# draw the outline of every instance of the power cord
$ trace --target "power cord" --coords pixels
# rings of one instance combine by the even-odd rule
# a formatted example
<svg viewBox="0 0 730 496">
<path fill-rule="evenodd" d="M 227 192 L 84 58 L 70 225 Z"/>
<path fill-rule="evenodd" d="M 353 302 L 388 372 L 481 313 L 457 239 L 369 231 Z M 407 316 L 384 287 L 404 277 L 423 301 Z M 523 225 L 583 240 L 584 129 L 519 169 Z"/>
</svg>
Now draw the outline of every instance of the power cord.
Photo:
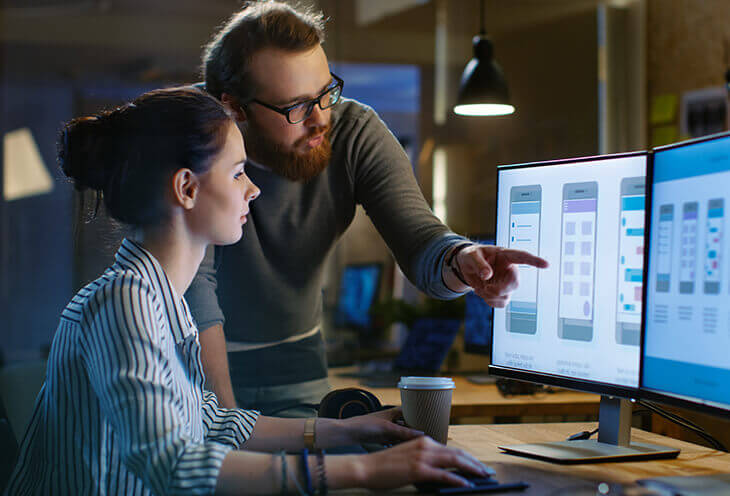
<svg viewBox="0 0 730 496">
<path fill-rule="evenodd" d="M 695 433 L 710 443 L 716 450 L 727 452 L 729 451 L 727 447 L 703 428 L 679 415 L 665 410 L 662 408 L 650 402 L 641 400 L 637 400 L 637 403 L 657 414 Z"/>
<path fill-rule="evenodd" d="M 591 431 L 582 431 L 578 433 L 573 434 L 567 438 L 567 441 L 585 440 L 590 439 L 593 435 L 597 433 L 599 429 L 597 428 Z"/>
</svg>

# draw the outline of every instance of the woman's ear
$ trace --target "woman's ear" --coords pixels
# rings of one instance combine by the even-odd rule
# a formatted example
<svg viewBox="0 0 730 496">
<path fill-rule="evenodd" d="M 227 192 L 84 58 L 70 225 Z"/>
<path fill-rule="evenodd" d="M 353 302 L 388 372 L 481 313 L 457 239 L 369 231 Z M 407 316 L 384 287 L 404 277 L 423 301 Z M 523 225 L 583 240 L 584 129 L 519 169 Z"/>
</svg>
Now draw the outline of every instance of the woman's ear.
<svg viewBox="0 0 730 496">
<path fill-rule="evenodd" d="M 246 114 L 241 105 L 239 105 L 238 100 L 233 96 L 227 93 L 222 93 L 221 97 L 221 101 L 225 107 L 234 118 L 238 122 L 245 122 L 247 118 Z"/>
<path fill-rule="evenodd" d="M 198 178 L 190 169 L 184 168 L 179 170 L 174 174 L 172 183 L 174 202 L 186 210 L 192 209 L 195 204 L 200 187 L 200 183 Z"/>
</svg>

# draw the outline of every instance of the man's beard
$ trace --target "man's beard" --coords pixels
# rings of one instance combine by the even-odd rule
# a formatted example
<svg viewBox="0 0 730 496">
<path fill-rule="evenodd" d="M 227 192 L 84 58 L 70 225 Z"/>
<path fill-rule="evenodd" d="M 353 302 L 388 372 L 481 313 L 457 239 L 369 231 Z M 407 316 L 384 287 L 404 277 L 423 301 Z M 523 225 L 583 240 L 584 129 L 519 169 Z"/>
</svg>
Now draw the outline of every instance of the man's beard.
<svg viewBox="0 0 730 496">
<path fill-rule="evenodd" d="M 269 168 L 275 173 L 289 180 L 297 182 L 308 182 L 328 167 L 331 158 L 330 125 L 313 129 L 310 134 L 297 140 L 290 149 L 286 149 L 281 145 L 268 138 L 250 119 L 242 129 L 246 148 L 248 153 L 254 161 Z M 321 134 L 323 135 L 323 140 L 319 145 L 305 152 L 296 151 L 302 144 Z"/>
</svg>

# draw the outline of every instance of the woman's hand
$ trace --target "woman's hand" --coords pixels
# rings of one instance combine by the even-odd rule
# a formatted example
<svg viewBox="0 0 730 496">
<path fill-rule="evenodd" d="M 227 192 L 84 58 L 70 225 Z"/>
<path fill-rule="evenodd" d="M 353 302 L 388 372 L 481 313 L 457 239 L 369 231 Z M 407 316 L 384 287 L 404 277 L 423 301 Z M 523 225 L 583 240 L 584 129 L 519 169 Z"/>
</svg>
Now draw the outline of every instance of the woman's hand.
<svg viewBox="0 0 730 496">
<path fill-rule="evenodd" d="M 457 486 L 469 486 L 468 481 L 444 469 L 449 468 L 455 468 L 463 472 L 485 477 L 489 475 L 486 467 L 474 457 L 465 451 L 447 447 L 426 436 L 422 436 L 389 449 L 362 456 L 363 471 L 359 486 L 371 489 L 386 489 L 395 488 L 415 483 L 442 483 Z"/>
<path fill-rule="evenodd" d="M 423 432 L 399 425 L 395 421 L 402 418 L 402 409 L 399 407 L 379 411 L 369 414 L 349 418 L 342 421 L 350 438 L 348 444 L 376 443 L 385 444 L 394 444 L 409 440 L 423 436 Z"/>
</svg>

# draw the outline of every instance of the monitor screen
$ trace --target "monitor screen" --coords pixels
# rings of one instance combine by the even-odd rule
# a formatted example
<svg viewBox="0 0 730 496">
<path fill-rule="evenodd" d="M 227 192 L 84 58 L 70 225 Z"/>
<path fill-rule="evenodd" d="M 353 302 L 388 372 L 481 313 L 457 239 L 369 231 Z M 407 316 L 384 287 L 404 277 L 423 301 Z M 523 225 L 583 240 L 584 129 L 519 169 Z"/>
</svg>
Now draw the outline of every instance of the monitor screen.
<svg viewBox="0 0 730 496">
<path fill-rule="evenodd" d="M 730 200 L 730 134 L 657 149 L 654 153 L 651 184 L 651 213 L 648 248 L 647 283 L 642 378 L 642 387 L 708 406 L 730 409 L 730 280 L 730 245 L 725 238 L 726 225 L 725 210 Z"/>
<path fill-rule="evenodd" d="M 556 376 L 561 383 L 578 381 L 632 388 L 638 387 L 643 262 L 644 192 L 647 153 L 628 154 L 499 167 L 498 176 L 497 245 L 528 251 L 549 260 L 550 268 L 543 270 L 519 266 L 520 283 L 507 308 L 494 310 L 492 362 L 495 366 L 543 376 Z"/>
<path fill-rule="evenodd" d="M 369 330 L 371 323 L 370 310 L 378 294 L 382 265 L 378 263 L 350 265 L 345 267 L 342 275 L 334 321 L 336 326 L 345 327 L 350 327 L 362 330 Z"/>
</svg>

